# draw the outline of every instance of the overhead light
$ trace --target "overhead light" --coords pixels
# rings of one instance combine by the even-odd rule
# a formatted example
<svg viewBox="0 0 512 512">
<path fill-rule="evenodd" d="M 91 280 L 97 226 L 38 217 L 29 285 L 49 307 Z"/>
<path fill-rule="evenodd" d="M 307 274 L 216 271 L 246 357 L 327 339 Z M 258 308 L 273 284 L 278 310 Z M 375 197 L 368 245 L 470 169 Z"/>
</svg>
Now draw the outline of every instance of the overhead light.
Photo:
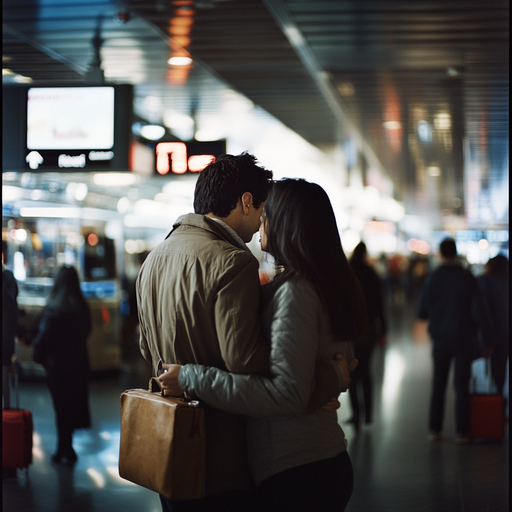
<svg viewBox="0 0 512 512">
<path fill-rule="evenodd" d="M 171 57 L 168 61 L 168 64 L 174 66 L 186 66 L 192 63 L 192 58 L 185 56 L 173 56 L 175 57 Z"/>
<path fill-rule="evenodd" d="M 384 127 L 389 130 L 393 130 L 400 129 L 401 127 L 401 123 L 398 121 L 387 121 L 385 122 L 384 123 Z"/>
<path fill-rule="evenodd" d="M 418 135 L 421 141 L 426 142 L 431 142 L 432 138 L 432 131 L 430 126 L 428 122 L 424 120 L 420 120 L 418 123 Z"/>
<path fill-rule="evenodd" d="M 121 197 L 118 202 L 117 204 L 117 208 L 118 212 L 122 213 L 126 213 L 130 207 L 130 200 L 126 197 Z"/>
<path fill-rule="evenodd" d="M 96 173 L 93 177 L 94 184 L 107 187 L 112 186 L 126 186 L 133 185 L 137 180 L 137 175 L 130 173 Z"/>
<path fill-rule="evenodd" d="M 433 177 L 437 177 L 441 175 L 441 171 L 439 167 L 437 166 L 429 166 L 427 169 L 428 174 Z"/>
<path fill-rule="evenodd" d="M 342 96 L 349 97 L 353 95 L 354 93 L 354 87 L 352 83 L 348 82 L 345 82 L 338 85 L 338 91 Z"/>
<path fill-rule="evenodd" d="M 3 200 L 6 202 L 10 201 L 14 201 L 18 199 L 22 196 L 22 189 L 17 187 L 10 186 L 4 185 L 2 188 L 2 192 Z"/>
<path fill-rule="evenodd" d="M 165 110 L 163 115 L 164 119 L 164 124 L 171 129 L 190 128 L 194 126 L 194 121 L 191 116 L 184 114 L 171 110 Z"/>
<path fill-rule="evenodd" d="M 33 82 L 33 78 L 24 76 L 16 74 L 13 76 L 13 81 L 17 83 L 31 83 Z"/>
<path fill-rule="evenodd" d="M 74 191 L 74 198 L 78 201 L 84 201 L 88 194 L 88 188 L 86 184 L 84 183 L 78 183 L 75 188 Z"/>
<path fill-rule="evenodd" d="M 451 126 L 451 118 L 450 114 L 445 112 L 440 112 L 442 113 L 437 114 L 435 118 L 434 119 L 434 124 L 437 129 L 442 130 L 446 130 L 450 128 Z"/>
<path fill-rule="evenodd" d="M 488 247 L 488 241 L 486 239 L 482 239 L 478 241 L 478 247 L 482 250 L 486 250 Z"/>
<path fill-rule="evenodd" d="M 149 140 L 158 140 L 162 138 L 165 134 L 165 128 L 162 126 L 154 124 L 147 125 L 143 125 L 140 129 L 140 135 L 145 138 Z"/>
<path fill-rule="evenodd" d="M 453 67 L 448 67 L 446 70 L 447 75 L 451 77 L 456 77 L 460 75 L 460 71 L 457 68 Z"/>
<path fill-rule="evenodd" d="M 300 31 L 296 27 L 291 25 L 286 25 L 283 30 L 288 39 L 293 46 L 298 47 L 305 45 L 305 41 Z"/>
<path fill-rule="evenodd" d="M 20 217 L 26 217 L 35 218 L 39 217 L 52 218 L 80 218 L 80 209 L 73 207 L 21 207 L 19 213 Z"/>
</svg>

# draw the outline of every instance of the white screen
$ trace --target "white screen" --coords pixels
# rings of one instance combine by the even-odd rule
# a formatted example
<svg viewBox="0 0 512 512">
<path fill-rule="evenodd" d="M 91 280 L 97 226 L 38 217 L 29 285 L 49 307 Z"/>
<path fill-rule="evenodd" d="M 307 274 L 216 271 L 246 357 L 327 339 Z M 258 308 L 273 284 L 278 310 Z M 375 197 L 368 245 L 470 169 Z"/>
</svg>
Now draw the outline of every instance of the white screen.
<svg viewBox="0 0 512 512">
<path fill-rule="evenodd" d="M 86 149 L 111 149 L 114 144 L 114 87 L 64 87 L 30 88 L 28 92 L 27 115 L 27 148 L 36 150 L 71 149 L 79 150 Z"/>
</svg>

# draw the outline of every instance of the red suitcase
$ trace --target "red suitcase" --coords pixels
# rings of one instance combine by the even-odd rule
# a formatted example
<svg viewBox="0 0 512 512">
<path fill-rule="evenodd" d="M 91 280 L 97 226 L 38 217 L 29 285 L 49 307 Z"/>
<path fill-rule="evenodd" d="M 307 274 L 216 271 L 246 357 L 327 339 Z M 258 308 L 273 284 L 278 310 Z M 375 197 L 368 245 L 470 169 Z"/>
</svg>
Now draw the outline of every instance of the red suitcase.
<svg viewBox="0 0 512 512">
<path fill-rule="evenodd" d="M 503 395 L 491 394 L 492 378 L 490 368 L 490 360 L 488 357 L 486 366 L 489 381 L 488 388 L 488 394 L 481 394 L 473 393 L 470 398 L 470 437 L 473 439 L 491 439 L 498 440 L 502 439 L 504 435 L 505 419 L 505 401 Z"/>
<path fill-rule="evenodd" d="M 32 415 L 30 411 L 16 408 L 17 409 L 6 409 L 2 411 L 2 432 L 3 468 L 27 468 L 32 461 L 33 431 L 33 426 Z M 14 381 L 14 386 L 16 407 L 18 407 L 18 372 L 14 374 L 10 374 Z"/>
</svg>

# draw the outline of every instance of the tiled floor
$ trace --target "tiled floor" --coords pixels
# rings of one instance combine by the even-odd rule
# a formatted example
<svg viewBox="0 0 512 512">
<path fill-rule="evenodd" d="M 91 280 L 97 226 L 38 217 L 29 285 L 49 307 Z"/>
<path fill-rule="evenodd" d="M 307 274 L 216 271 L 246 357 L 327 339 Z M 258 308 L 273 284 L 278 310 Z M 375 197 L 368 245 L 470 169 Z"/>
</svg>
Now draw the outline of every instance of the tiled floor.
<svg viewBox="0 0 512 512">
<path fill-rule="evenodd" d="M 371 426 L 363 426 L 357 435 L 346 421 L 350 415 L 348 396 L 342 395 L 338 415 L 349 440 L 349 452 L 355 469 L 355 490 L 346 512 L 509 512 L 509 434 L 499 443 L 474 443 L 465 447 L 454 443 L 453 394 L 449 390 L 445 432 L 442 441 L 433 444 L 426 440 L 427 414 L 431 372 L 429 344 L 425 337 L 413 330 L 410 317 L 402 314 L 392 320 L 387 347 L 377 348 L 373 362 L 375 381 L 375 419 Z M 75 432 L 74 446 L 79 458 L 75 468 L 56 466 L 49 461 L 56 443 L 52 403 L 45 384 L 41 382 L 21 382 L 20 405 L 32 411 L 34 419 L 34 461 L 27 473 L 19 470 L 16 478 L 3 479 L 3 510 L 10 512 L 156 512 L 161 511 L 157 494 L 118 478 L 117 470 L 119 435 L 119 396 L 123 389 L 146 386 L 149 375 L 149 368 L 141 361 L 126 366 L 118 377 L 95 378 L 91 384 L 91 407 L 93 429 Z"/>
</svg>

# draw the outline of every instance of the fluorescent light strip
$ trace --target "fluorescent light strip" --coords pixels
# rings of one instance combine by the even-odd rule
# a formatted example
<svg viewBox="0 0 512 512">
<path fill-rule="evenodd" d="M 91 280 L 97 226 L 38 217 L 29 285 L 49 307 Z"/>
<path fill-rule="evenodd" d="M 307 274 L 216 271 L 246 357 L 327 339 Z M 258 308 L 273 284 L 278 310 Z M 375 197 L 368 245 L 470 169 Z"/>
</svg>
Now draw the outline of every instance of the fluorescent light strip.
<svg viewBox="0 0 512 512">
<path fill-rule="evenodd" d="M 64 218 L 77 218 L 81 217 L 81 213 L 79 208 L 69 207 L 21 207 L 19 213 L 21 217 L 41 217 Z"/>
</svg>

